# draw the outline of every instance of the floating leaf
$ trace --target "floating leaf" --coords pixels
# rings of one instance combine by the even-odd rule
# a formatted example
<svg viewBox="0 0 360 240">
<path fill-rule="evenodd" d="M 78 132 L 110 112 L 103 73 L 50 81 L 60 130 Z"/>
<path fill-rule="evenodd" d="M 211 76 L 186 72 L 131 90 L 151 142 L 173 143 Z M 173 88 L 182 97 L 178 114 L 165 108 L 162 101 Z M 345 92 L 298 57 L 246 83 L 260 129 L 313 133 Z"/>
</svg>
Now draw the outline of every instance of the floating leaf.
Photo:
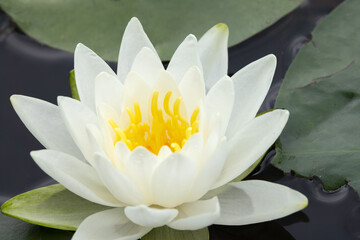
<svg viewBox="0 0 360 240">
<path fill-rule="evenodd" d="M 56 184 L 46 187 L 40 188 L 18 195 L 4 203 L 1 207 L 1 212 L 6 215 L 31 223 L 47 227 L 65 230 L 75 230 L 86 217 L 94 213 L 108 209 L 110 208 L 90 202 L 66 190 L 62 185 Z"/>
<path fill-rule="evenodd" d="M 71 240 L 72 236 L 73 236 L 73 232 L 48 228 L 35 225 L 16 219 L 0 214 L 0 239 L 3 240 L 62 240 Z"/>
<path fill-rule="evenodd" d="M 347 0 L 322 21 L 313 33 L 313 39 L 302 48 L 289 69 L 279 93 L 276 103 L 276 107 L 289 109 L 290 113 L 290 119 L 276 146 L 277 154 L 271 163 L 287 172 L 294 169 L 297 174 L 308 177 L 316 175 L 321 179 L 326 189 L 336 189 L 347 182 L 357 190 L 360 191 L 360 71 L 360 33 L 359 29 L 360 21 L 360 0 Z"/>
<path fill-rule="evenodd" d="M 170 228 L 166 226 L 154 229 L 149 233 L 140 239 L 145 240 L 157 240 L 162 239 L 181 240 L 208 240 L 209 238 L 209 232 L 207 228 L 200 229 L 195 231 L 178 231 Z"/>
<path fill-rule="evenodd" d="M 192 33 L 199 37 L 214 25 L 220 22 L 228 24 L 231 30 L 229 42 L 231 46 L 246 39 L 269 26 L 298 6 L 303 0 L 259 0 L 195 1 L 191 0 L 175 1 L 168 1 L 124 0 L 120 1 L 112 0 L 105 1 L 101 0 L 53 1 L 43 0 L 0 0 L 0 7 L 7 12 L 22 30 L 27 34 L 42 42 L 51 46 L 72 52 L 78 42 L 82 42 L 107 60 L 117 61 L 117 57 L 123 31 L 131 17 L 137 16 L 143 24 L 146 31 L 150 37 L 163 60 L 168 60 L 179 44 L 187 34 Z"/>
</svg>

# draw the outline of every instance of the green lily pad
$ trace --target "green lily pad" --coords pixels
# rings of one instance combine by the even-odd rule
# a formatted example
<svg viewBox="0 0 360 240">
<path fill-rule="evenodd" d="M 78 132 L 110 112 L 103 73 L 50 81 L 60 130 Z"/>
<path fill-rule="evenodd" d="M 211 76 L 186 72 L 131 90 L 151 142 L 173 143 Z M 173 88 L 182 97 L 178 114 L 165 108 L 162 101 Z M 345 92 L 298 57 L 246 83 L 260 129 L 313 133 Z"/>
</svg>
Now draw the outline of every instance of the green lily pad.
<svg viewBox="0 0 360 240">
<path fill-rule="evenodd" d="M 66 190 L 62 185 L 56 184 L 46 187 L 40 188 L 18 195 L 4 203 L 1 207 L 1 212 L 6 215 L 31 223 L 47 227 L 65 230 L 75 230 L 86 217 L 94 213 L 108 209 L 110 208 L 108 207 L 96 204 L 88 201 Z"/>
<path fill-rule="evenodd" d="M 290 119 L 276 145 L 277 154 L 271 163 L 288 173 L 292 169 L 299 175 L 309 177 L 316 175 L 321 179 L 326 190 L 335 189 L 347 182 L 358 191 L 360 191 L 360 76 L 360 32 L 357 28 L 360 24 L 360 0 L 348 0 L 343 3 L 324 19 L 314 31 L 312 41 L 303 46 L 288 70 L 275 105 L 279 108 L 287 108 L 290 112 Z"/>
<path fill-rule="evenodd" d="M 82 42 L 107 60 L 116 61 L 123 32 L 128 21 L 134 16 L 139 18 L 163 60 L 168 60 L 171 56 L 180 42 L 184 39 L 187 34 L 192 33 L 199 37 L 214 25 L 220 22 L 226 23 L 229 27 L 231 32 L 229 41 L 230 45 L 237 44 L 269 26 L 298 6 L 303 0 L 236 0 L 220 1 L 216 0 L 208 1 L 195 1 L 191 0 L 175 1 L 162 0 L 158 1 L 132 0 L 112 1 L 94 0 L 60 1 L 38 0 L 0 0 L 0 6 L 17 24 L 26 34 L 50 46 L 73 52 L 77 43 Z"/>
<path fill-rule="evenodd" d="M 0 214 L 0 239 L 3 240 L 71 240 L 72 236 L 73 236 L 73 232 L 48 228 L 35 225 L 16 219 Z"/>
<path fill-rule="evenodd" d="M 166 226 L 158 228 L 156 228 L 140 239 L 143 240 L 157 240 L 161 239 L 182 240 L 208 240 L 209 238 L 209 233 L 208 228 L 205 228 L 194 231 L 178 231 L 173 229 Z"/>
</svg>

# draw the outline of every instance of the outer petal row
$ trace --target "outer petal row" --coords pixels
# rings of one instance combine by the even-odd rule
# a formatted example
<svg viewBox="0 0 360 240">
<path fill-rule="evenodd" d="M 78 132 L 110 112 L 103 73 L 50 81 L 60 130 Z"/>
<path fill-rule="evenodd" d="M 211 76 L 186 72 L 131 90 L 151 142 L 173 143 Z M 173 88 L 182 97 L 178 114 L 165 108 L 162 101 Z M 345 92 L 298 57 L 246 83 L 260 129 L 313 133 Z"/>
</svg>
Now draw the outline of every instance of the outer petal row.
<svg viewBox="0 0 360 240">
<path fill-rule="evenodd" d="M 276 57 L 271 54 L 262 58 L 247 65 L 232 76 L 235 92 L 235 98 L 234 107 L 227 129 L 226 135 L 229 139 L 247 123 L 255 117 L 269 90 L 274 74 L 276 67 Z"/>
<path fill-rule="evenodd" d="M 156 53 L 156 51 L 148 37 L 145 32 L 141 24 L 137 18 L 133 17 L 129 22 L 126 28 L 123 36 L 119 53 L 118 61 L 117 74 L 120 80 L 124 82 L 127 75 L 130 70 L 132 65 L 135 58 L 141 50 L 145 47 Z"/>
<path fill-rule="evenodd" d="M 221 23 L 216 25 L 206 32 L 203 36 L 199 41 L 199 52 L 201 61 L 203 66 L 204 78 L 206 82 L 206 88 L 209 89 L 220 79 L 227 74 L 228 64 L 228 50 L 227 48 L 229 32 L 227 25 Z"/>
<path fill-rule="evenodd" d="M 29 130 L 44 147 L 50 149 L 61 151 L 74 156 L 80 160 L 85 161 L 84 157 L 75 143 L 66 127 L 61 115 L 61 112 L 58 106 L 52 104 L 42 100 L 30 97 L 19 95 L 13 95 L 11 98 L 11 102 L 16 112 L 25 125 Z"/>
<path fill-rule="evenodd" d="M 265 181 L 257 180 L 250 180 L 228 184 L 231 186 L 218 196 L 219 198 L 221 210 L 221 215 L 219 219 L 217 219 L 216 224 L 227 225 L 242 225 L 268 221 L 286 216 L 298 211 L 306 207 L 308 203 L 307 199 L 304 195 L 297 191 L 282 185 Z"/>
<path fill-rule="evenodd" d="M 219 218 L 220 214 L 220 207 L 219 202 L 217 197 L 207 200 L 201 200 L 194 202 L 182 204 L 182 205 L 178 207 L 179 213 L 173 221 L 168 224 L 169 227 L 179 230 L 195 230 L 203 228 L 208 226 L 212 224 Z"/>
<path fill-rule="evenodd" d="M 72 239 L 75 240 L 132 240 L 140 238 L 149 232 L 153 228 L 145 227 L 141 226 L 133 223 L 126 217 L 122 208 L 116 208 L 112 209 L 99 212 L 94 214 L 86 218 L 81 224 L 75 233 Z"/>
<path fill-rule="evenodd" d="M 79 43 L 75 50 L 74 57 L 74 61 L 75 77 L 77 88 L 81 101 L 88 106 L 91 110 L 96 111 L 95 102 L 95 82 L 96 76 L 102 72 L 105 72 L 111 75 L 116 76 L 112 69 L 108 65 L 108 64 L 97 55 L 93 51 L 82 44 Z"/>
<path fill-rule="evenodd" d="M 40 150 L 31 152 L 32 157 L 42 170 L 69 190 L 78 195 L 90 201 L 107 206 L 123 206 L 123 204 L 114 198 L 112 194 L 108 191 L 99 178 L 95 170 L 89 165 L 71 156 L 64 153 L 51 150 Z"/>
<path fill-rule="evenodd" d="M 191 34 L 185 38 L 185 39 L 179 46 L 175 52 L 168 65 L 167 69 L 173 76 L 178 83 L 180 82 L 184 75 L 188 70 L 190 68 L 195 66 L 199 68 L 202 73 L 202 66 L 199 55 L 198 51 L 197 40 L 195 36 Z"/>
<path fill-rule="evenodd" d="M 229 154 L 222 172 L 216 183 L 214 184 L 213 189 L 221 186 L 225 184 L 238 176 L 253 164 L 256 160 L 260 158 L 275 141 L 282 131 L 289 117 L 289 112 L 286 110 L 274 110 L 274 111 L 264 114 L 251 121 L 239 131 L 238 131 L 234 137 L 229 140 L 228 149 L 229 147 Z"/>
<path fill-rule="evenodd" d="M 92 164 L 92 146 L 87 134 L 87 124 L 93 124 L 97 125 L 97 117 L 95 113 L 82 102 L 68 97 L 58 97 L 58 104 L 60 108 L 62 117 L 67 128 L 75 142 L 82 152 L 88 162 Z"/>
</svg>

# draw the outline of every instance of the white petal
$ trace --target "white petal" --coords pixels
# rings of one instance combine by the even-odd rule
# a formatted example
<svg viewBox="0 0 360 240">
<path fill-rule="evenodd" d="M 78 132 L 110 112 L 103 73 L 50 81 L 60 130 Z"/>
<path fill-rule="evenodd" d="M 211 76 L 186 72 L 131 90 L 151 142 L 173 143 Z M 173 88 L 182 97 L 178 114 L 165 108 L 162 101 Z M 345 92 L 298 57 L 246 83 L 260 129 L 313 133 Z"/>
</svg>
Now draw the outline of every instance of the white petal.
<svg viewBox="0 0 360 240">
<path fill-rule="evenodd" d="M 115 144 L 114 153 L 114 163 L 115 167 L 122 171 L 126 170 L 125 169 L 125 163 L 127 159 L 131 152 L 125 143 L 121 141 L 119 141 Z"/>
<path fill-rule="evenodd" d="M 189 197 L 188 201 L 195 201 L 199 199 L 209 191 L 221 173 L 227 156 L 227 142 L 225 138 L 222 141 L 210 157 L 205 162 L 201 168 L 192 187 Z"/>
<path fill-rule="evenodd" d="M 149 100 L 151 92 L 150 86 L 145 80 L 141 78 L 141 76 L 134 72 L 130 72 L 127 77 L 124 84 L 124 99 L 122 108 L 123 112 L 121 115 L 121 124 L 120 128 L 126 128 L 129 122 L 129 118 L 125 108 L 128 107 L 132 110 L 134 110 L 134 102 L 138 103 L 140 107 L 143 122 L 147 122 L 148 116 Z"/>
<path fill-rule="evenodd" d="M 206 106 L 206 113 L 209 119 L 215 114 L 219 114 L 221 118 L 222 126 L 222 132 L 225 132 L 233 108 L 234 100 L 234 88 L 232 80 L 227 76 L 225 76 L 216 83 L 210 90 L 206 97 L 205 108 Z"/>
<path fill-rule="evenodd" d="M 271 54 L 251 63 L 240 70 L 232 76 L 235 90 L 235 97 L 234 108 L 229 123 L 226 134 L 229 139 L 247 122 L 253 119 L 256 115 L 269 90 L 276 67 L 276 57 Z"/>
<path fill-rule="evenodd" d="M 196 162 L 178 153 L 172 154 L 159 165 L 155 170 L 153 175 L 152 184 L 152 189 L 153 193 L 154 203 L 155 204 L 165 207 L 170 208 L 174 207 L 183 203 L 189 191 L 195 176 L 197 172 Z"/>
<path fill-rule="evenodd" d="M 229 32 L 227 25 L 222 23 L 219 23 L 206 32 L 199 41 L 199 53 L 203 68 L 204 77 L 206 84 L 207 89 L 209 89 L 220 79 L 227 74 L 228 64 L 228 48 L 227 48 Z"/>
<path fill-rule="evenodd" d="M 94 97 L 95 93 L 95 80 L 96 76 L 102 72 L 109 73 L 111 75 L 116 76 L 112 69 L 107 65 L 107 63 L 103 60 L 90 49 L 83 45 L 84 44 L 79 43 L 76 47 L 74 55 L 74 62 L 75 76 L 76 84 L 79 95 L 81 101 L 94 111 L 96 110 L 95 105 L 95 99 Z"/>
<path fill-rule="evenodd" d="M 90 145 L 91 145 L 92 155 L 96 152 L 104 152 L 105 149 L 103 148 L 105 147 L 103 144 L 104 141 L 100 131 L 95 124 L 88 124 L 86 127 L 87 135 Z M 90 162 L 91 164 L 93 163 L 92 158 Z"/>
<path fill-rule="evenodd" d="M 114 156 L 114 146 L 111 140 L 103 136 L 100 130 L 96 125 L 92 124 L 88 124 L 86 127 L 88 139 L 91 146 L 92 156 L 97 152 L 100 152 L 106 154 L 111 160 Z M 93 158 L 90 159 L 90 164 L 93 165 Z"/>
<path fill-rule="evenodd" d="M 109 120 L 112 120 L 119 125 L 120 120 L 119 115 L 115 109 L 108 105 L 104 103 L 102 103 L 97 106 L 97 115 L 101 131 L 106 141 L 113 146 L 114 140 L 116 139 L 116 135 L 114 131 L 109 122 Z"/>
<path fill-rule="evenodd" d="M 64 120 L 66 126 L 75 142 L 85 157 L 87 161 L 91 162 L 93 150 L 92 152 L 92 146 L 88 138 L 86 127 L 89 124 L 93 124 L 97 125 L 97 118 L 93 111 L 90 110 L 87 106 L 76 100 L 68 97 L 58 97 L 58 104 L 60 108 L 62 116 Z"/>
<path fill-rule="evenodd" d="M 151 202 L 152 197 L 151 194 L 151 181 L 153 174 L 154 170 L 158 163 L 157 156 L 150 152 L 144 147 L 137 147 L 130 153 L 125 163 L 125 171 L 126 173 L 138 187 L 144 195 L 147 200 L 147 202 Z"/>
<path fill-rule="evenodd" d="M 172 222 L 167 225 L 173 229 L 182 230 L 195 230 L 203 228 L 213 224 L 220 216 L 220 208 L 218 198 L 214 196 L 214 198 L 207 200 L 202 200 L 194 202 L 184 204 L 178 207 L 179 213 L 178 215 Z"/>
<path fill-rule="evenodd" d="M 88 200 L 102 205 L 111 206 L 123 206 L 123 204 L 114 198 L 102 183 L 98 177 L 96 171 L 89 165 L 71 156 L 64 153 L 51 150 L 40 150 L 31 152 L 32 157 L 42 170 L 72 192 Z"/>
<path fill-rule="evenodd" d="M 158 156 L 159 161 L 161 161 L 165 159 L 171 154 L 173 153 L 169 147 L 165 145 L 161 147 L 159 151 Z"/>
<path fill-rule="evenodd" d="M 137 225 L 133 223 L 126 217 L 122 208 L 115 208 L 96 213 L 88 217 L 82 222 L 72 238 L 74 240 L 134 240 L 140 238 L 149 232 L 151 228 L 144 227 Z"/>
<path fill-rule="evenodd" d="M 219 113 L 215 115 L 214 115 L 209 122 L 209 128 L 206 133 L 206 141 L 203 152 L 203 157 L 199 163 L 198 162 L 199 167 L 202 167 L 205 161 L 209 159 L 217 148 L 220 142 L 224 136 L 223 137 L 222 126 L 222 120 L 220 115 Z"/>
<path fill-rule="evenodd" d="M 203 151 L 204 145 L 203 136 L 199 133 L 195 133 L 197 134 L 194 134 L 190 137 L 182 148 L 180 152 L 184 155 L 196 162 L 200 162 L 201 155 Z"/>
<path fill-rule="evenodd" d="M 178 210 L 174 209 L 159 209 L 148 207 L 144 205 L 140 205 L 136 206 L 130 206 L 125 208 L 125 214 L 130 220 L 136 224 L 146 227 L 151 227 L 151 228 L 163 226 L 167 224 L 175 218 L 178 214 Z"/>
<path fill-rule="evenodd" d="M 160 59 L 158 55 L 152 50 L 146 47 L 144 47 L 136 56 L 131 68 L 131 72 L 135 72 L 141 76 L 150 86 L 154 83 L 161 70 L 165 70 Z"/>
<path fill-rule="evenodd" d="M 181 82 L 180 81 L 188 70 L 190 67 L 197 66 L 200 70 L 202 73 L 202 67 L 199 55 L 196 37 L 194 35 L 190 34 L 185 39 L 179 46 L 176 50 L 170 61 L 168 66 L 167 69 L 174 77 L 177 82 Z"/>
<path fill-rule="evenodd" d="M 227 225 L 242 225 L 268 221 L 284 217 L 300 210 L 306 207 L 308 203 L 307 198 L 299 192 L 282 185 L 260 180 L 250 180 L 233 183 L 231 183 L 229 188 L 218 196 L 220 202 L 221 214 L 220 218 L 216 222 L 216 224 Z"/>
<path fill-rule="evenodd" d="M 180 91 L 176 82 L 172 76 L 169 72 L 164 70 L 165 71 L 161 71 L 154 85 L 153 86 L 153 91 L 157 91 L 159 92 L 158 101 L 158 108 L 164 110 L 163 104 L 164 102 L 165 96 L 170 90 L 172 93 L 169 102 L 170 109 L 173 109 L 174 104 L 177 98 L 182 96 L 181 95 Z M 183 100 L 180 105 L 180 113 L 186 120 L 187 116 L 185 106 Z"/>
<path fill-rule="evenodd" d="M 208 129 L 208 123 L 209 119 L 207 117 L 208 114 L 206 113 L 205 102 L 206 101 L 201 100 L 199 106 L 199 132 L 203 134 L 205 140 L 208 134 L 207 127 Z"/>
<path fill-rule="evenodd" d="M 133 17 L 129 22 L 124 32 L 119 53 L 117 70 L 117 74 L 120 80 L 124 81 L 131 67 L 136 56 L 142 48 L 146 47 L 150 49 L 156 54 L 156 51 L 146 34 L 141 24 L 137 18 Z"/>
<path fill-rule="evenodd" d="M 121 106 L 123 94 L 123 86 L 121 82 L 115 77 L 114 76 L 107 73 L 101 73 L 96 77 L 95 86 L 95 97 L 96 107 L 100 104 L 104 103 L 110 106 L 114 109 L 120 114 L 121 112 Z"/>
<path fill-rule="evenodd" d="M 42 100 L 20 95 L 13 95 L 10 99 L 15 111 L 28 129 L 45 148 L 56 150 L 72 155 L 81 160 L 85 161 L 84 157 L 74 142 L 64 123 L 58 106 L 52 104 Z"/>
<path fill-rule="evenodd" d="M 104 155 L 97 153 L 94 157 L 94 163 L 98 174 L 100 178 L 105 185 L 109 190 L 118 200 L 127 204 L 134 205 L 145 203 L 145 201 L 141 193 L 135 184 L 123 173 L 112 165 L 109 159 L 107 159 Z"/>
<path fill-rule="evenodd" d="M 229 140 L 229 153 L 223 171 L 213 188 L 215 188 L 225 184 L 238 176 L 251 166 L 254 162 L 260 158 L 275 141 L 282 131 L 289 117 L 289 112 L 286 110 L 274 110 L 274 111 L 264 114 L 251 121 L 241 130 L 237 132 L 233 138 Z"/>
<path fill-rule="evenodd" d="M 201 100 L 205 99 L 205 90 L 204 81 L 201 73 L 198 67 L 191 67 L 186 73 L 179 85 L 179 89 L 183 98 L 189 118 L 191 115 L 195 109 L 195 108 L 199 106 Z"/>
</svg>

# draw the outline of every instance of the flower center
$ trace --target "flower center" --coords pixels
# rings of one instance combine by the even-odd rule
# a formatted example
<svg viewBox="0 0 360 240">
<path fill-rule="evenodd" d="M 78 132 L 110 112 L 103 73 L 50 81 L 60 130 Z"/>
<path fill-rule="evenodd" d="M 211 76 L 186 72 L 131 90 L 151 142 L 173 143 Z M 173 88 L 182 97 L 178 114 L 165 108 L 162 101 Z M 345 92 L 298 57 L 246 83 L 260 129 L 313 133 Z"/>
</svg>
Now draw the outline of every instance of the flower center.
<svg viewBox="0 0 360 240">
<path fill-rule="evenodd" d="M 155 154 L 158 154 L 161 147 L 166 145 L 174 152 L 179 152 L 189 138 L 195 133 L 199 131 L 198 127 L 199 123 L 198 118 L 199 112 L 199 108 L 196 108 L 191 115 L 190 122 L 183 117 L 180 112 L 180 106 L 182 101 L 182 97 L 178 97 L 175 101 L 171 110 L 170 105 L 171 91 L 167 92 L 164 99 L 163 106 L 163 110 L 158 107 L 158 102 L 159 92 L 155 91 L 152 96 L 151 105 L 151 123 L 142 122 L 141 110 L 138 102 L 134 102 L 134 112 L 128 106 L 126 110 L 129 116 L 130 120 L 128 127 L 124 130 L 120 129 L 116 123 L 112 120 L 108 121 L 116 135 L 116 139 L 114 141 L 114 145 L 119 141 L 124 142 L 128 147 L 131 150 L 139 146 L 143 146 Z"/>
</svg>

